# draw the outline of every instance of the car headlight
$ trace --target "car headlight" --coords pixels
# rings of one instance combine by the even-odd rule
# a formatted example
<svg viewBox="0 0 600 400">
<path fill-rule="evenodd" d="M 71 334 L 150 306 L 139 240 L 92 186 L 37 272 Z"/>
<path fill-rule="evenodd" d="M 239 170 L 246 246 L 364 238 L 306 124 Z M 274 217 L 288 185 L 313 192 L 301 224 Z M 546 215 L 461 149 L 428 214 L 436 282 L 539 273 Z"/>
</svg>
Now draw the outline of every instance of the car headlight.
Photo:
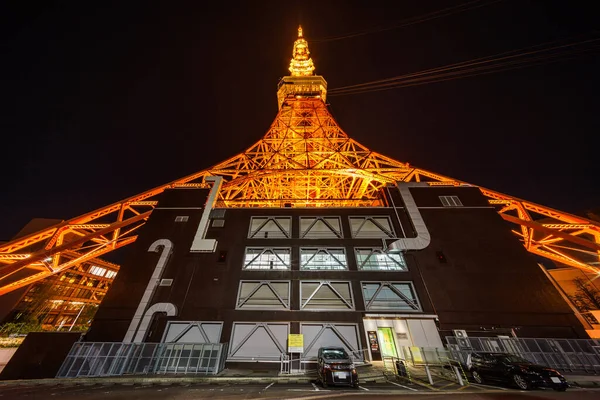
<svg viewBox="0 0 600 400">
<path fill-rule="evenodd" d="M 325 363 L 323 366 L 325 368 L 329 369 L 330 368 L 330 364 Z"/>
</svg>

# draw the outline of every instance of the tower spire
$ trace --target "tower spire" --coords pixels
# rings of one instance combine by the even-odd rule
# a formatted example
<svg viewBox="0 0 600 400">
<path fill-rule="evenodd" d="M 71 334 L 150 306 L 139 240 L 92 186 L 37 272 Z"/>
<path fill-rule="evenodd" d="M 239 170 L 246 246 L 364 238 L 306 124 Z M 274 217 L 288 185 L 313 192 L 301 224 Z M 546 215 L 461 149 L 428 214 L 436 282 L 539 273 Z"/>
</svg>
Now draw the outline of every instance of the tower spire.
<svg viewBox="0 0 600 400">
<path fill-rule="evenodd" d="M 307 42 L 303 36 L 303 31 L 301 25 L 298 28 L 298 38 L 294 43 L 293 52 L 293 56 L 291 60 L 289 70 L 292 76 L 312 76 L 315 68 L 312 59 L 309 57 L 310 53 Z"/>
</svg>

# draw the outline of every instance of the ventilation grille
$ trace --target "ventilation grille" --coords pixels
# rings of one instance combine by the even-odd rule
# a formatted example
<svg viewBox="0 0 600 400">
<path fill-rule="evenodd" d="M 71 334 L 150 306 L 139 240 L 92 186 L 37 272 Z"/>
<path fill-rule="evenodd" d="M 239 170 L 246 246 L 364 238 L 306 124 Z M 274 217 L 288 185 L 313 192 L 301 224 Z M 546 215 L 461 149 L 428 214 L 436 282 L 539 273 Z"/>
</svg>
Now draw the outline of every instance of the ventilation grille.
<svg viewBox="0 0 600 400">
<path fill-rule="evenodd" d="M 178 216 L 175 218 L 175 222 L 187 222 L 189 218 L 189 216 Z"/>
<path fill-rule="evenodd" d="M 159 286 L 171 286 L 173 282 L 173 279 L 161 279 Z"/>
<path fill-rule="evenodd" d="M 212 227 L 224 227 L 224 225 L 225 221 L 223 219 L 219 219 L 217 220 L 213 220 L 212 223 Z"/>
<path fill-rule="evenodd" d="M 225 213 L 226 209 L 212 209 L 210 213 L 210 218 L 213 219 L 220 219 L 225 218 Z"/>
</svg>

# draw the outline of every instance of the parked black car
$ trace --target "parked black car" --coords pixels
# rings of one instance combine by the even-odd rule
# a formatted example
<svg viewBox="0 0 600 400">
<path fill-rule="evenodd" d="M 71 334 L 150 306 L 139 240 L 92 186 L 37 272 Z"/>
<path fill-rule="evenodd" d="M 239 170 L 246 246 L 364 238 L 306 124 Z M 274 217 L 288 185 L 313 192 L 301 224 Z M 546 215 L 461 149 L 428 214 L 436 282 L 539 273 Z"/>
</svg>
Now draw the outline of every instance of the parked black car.
<svg viewBox="0 0 600 400">
<path fill-rule="evenodd" d="M 330 385 L 349 385 L 357 388 L 359 384 L 358 375 L 354 364 L 344 348 L 340 347 L 322 347 L 318 350 L 317 365 L 317 369 L 318 379 L 324 388 Z"/>
<path fill-rule="evenodd" d="M 520 389 L 525 390 L 537 387 L 549 387 L 559 391 L 564 391 L 568 388 L 568 384 L 565 378 L 557 371 L 551 368 L 544 366 L 535 364 L 527 360 L 512 354 L 506 353 L 473 353 L 469 355 L 468 366 L 473 378 L 477 383 L 492 382 L 502 382 L 516 385 Z"/>
</svg>

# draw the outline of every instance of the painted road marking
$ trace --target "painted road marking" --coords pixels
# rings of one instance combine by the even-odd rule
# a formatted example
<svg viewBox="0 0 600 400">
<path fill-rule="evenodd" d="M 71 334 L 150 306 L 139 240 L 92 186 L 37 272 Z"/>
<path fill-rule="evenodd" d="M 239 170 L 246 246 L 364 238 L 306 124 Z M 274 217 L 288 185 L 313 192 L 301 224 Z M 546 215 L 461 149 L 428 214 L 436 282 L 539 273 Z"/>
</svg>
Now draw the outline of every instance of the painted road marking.
<svg viewBox="0 0 600 400">
<path fill-rule="evenodd" d="M 388 381 L 387 382 L 397 386 L 402 387 L 409 390 L 414 391 L 418 391 L 417 389 L 411 388 L 394 382 Z"/>
<path fill-rule="evenodd" d="M 482 387 L 487 388 L 500 389 L 506 391 L 509 389 L 501 387 L 487 385 L 483 384 L 472 383 L 470 384 L 476 387 Z"/>
<path fill-rule="evenodd" d="M 271 383 L 262 390 L 264 391 L 268 390 L 271 386 L 273 386 L 275 382 L 273 382 Z"/>
<path fill-rule="evenodd" d="M 367 391 L 369 391 L 369 389 L 361 386 L 357 386 L 361 389 Z"/>
<path fill-rule="evenodd" d="M 316 385 L 315 383 L 311 382 L 312 385 L 314 389 L 314 391 L 320 391 L 320 390 Z"/>
</svg>

